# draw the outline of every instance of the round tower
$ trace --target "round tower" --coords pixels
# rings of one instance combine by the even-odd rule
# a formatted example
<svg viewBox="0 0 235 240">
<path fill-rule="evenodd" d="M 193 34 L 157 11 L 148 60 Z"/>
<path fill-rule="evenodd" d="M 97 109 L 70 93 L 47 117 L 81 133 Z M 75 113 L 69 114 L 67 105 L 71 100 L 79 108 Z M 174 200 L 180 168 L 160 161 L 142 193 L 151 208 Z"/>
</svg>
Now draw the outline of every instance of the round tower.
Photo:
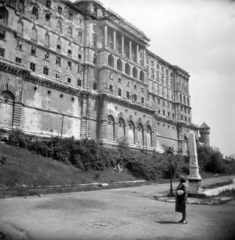
<svg viewBox="0 0 235 240">
<path fill-rule="evenodd" d="M 199 141 L 203 143 L 207 146 L 210 146 L 210 128 L 205 122 L 200 126 L 199 133 L 200 131 L 200 136 Z"/>
</svg>

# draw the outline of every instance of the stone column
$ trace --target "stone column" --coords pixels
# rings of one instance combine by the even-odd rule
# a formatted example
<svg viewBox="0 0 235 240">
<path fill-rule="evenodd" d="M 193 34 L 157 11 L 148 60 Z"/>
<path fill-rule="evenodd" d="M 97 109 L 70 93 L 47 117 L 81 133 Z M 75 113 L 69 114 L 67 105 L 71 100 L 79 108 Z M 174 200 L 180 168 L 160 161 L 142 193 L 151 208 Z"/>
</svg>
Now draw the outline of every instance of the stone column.
<svg viewBox="0 0 235 240">
<path fill-rule="evenodd" d="M 147 50 L 143 49 L 143 64 L 145 67 L 146 55 L 146 51 Z"/>
<path fill-rule="evenodd" d="M 108 28 L 106 24 L 104 27 L 104 45 L 107 46 L 108 44 L 107 37 L 108 39 Z"/>
<path fill-rule="evenodd" d="M 136 48 L 136 62 L 139 63 L 139 45 L 137 43 Z"/>
<path fill-rule="evenodd" d="M 190 163 L 189 167 L 190 173 L 188 177 L 189 181 L 189 192 L 194 194 L 198 194 L 200 190 L 201 184 L 201 177 L 199 173 L 198 159 L 197 152 L 196 144 L 195 133 L 194 132 L 190 132 L 189 135 L 189 145 L 190 159 Z"/>
<path fill-rule="evenodd" d="M 129 44 L 129 58 L 132 59 L 132 41 L 130 39 Z"/>
<path fill-rule="evenodd" d="M 122 44 L 121 48 L 122 46 L 122 52 L 121 50 L 123 56 L 124 54 L 124 36 L 122 34 Z"/>
<path fill-rule="evenodd" d="M 116 50 L 116 31 L 114 29 L 113 34 L 113 48 L 115 52 Z"/>
</svg>

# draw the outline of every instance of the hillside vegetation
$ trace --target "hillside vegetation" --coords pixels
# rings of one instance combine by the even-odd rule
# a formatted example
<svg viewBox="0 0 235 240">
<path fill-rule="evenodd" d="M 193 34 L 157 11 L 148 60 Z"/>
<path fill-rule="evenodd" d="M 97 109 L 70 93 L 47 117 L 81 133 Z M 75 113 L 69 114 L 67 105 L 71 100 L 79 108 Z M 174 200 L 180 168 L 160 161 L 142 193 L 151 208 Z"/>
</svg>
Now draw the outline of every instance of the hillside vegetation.
<svg viewBox="0 0 235 240">
<path fill-rule="evenodd" d="M 77 140 L 72 138 L 64 139 L 55 137 L 45 140 L 27 136 L 19 130 L 10 131 L 8 142 L 0 144 L 0 160 L 5 158 L 5 163 L 0 168 L 1 177 L 0 181 L 3 185 L 3 178 L 7 187 L 15 187 L 24 185 L 31 186 L 38 186 L 61 185 L 85 183 L 98 182 L 111 182 L 141 179 L 158 181 L 164 178 L 170 178 L 170 169 L 174 178 L 182 174 L 189 174 L 189 157 L 178 154 L 173 156 L 171 169 L 169 160 L 166 153 L 162 154 L 155 152 L 150 154 L 145 151 L 131 151 L 125 138 L 120 141 L 117 149 L 106 148 L 100 145 L 94 140 L 85 139 Z M 214 173 L 235 173 L 235 166 L 234 162 L 225 162 L 219 150 L 202 146 L 198 146 L 199 163 L 201 170 Z M 116 165 L 117 157 L 124 165 L 124 171 L 119 173 L 113 170 Z"/>
</svg>

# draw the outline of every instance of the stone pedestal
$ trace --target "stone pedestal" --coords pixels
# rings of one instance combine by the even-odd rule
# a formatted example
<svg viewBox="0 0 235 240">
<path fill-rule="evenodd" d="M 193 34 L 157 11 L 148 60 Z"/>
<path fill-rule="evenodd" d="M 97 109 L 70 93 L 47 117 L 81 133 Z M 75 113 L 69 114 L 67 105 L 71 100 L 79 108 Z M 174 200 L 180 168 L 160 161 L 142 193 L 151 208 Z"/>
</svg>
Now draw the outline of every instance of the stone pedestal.
<svg viewBox="0 0 235 240">
<path fill-rule="evenodd" d="M 188 177 L 189 183 L 189 193 L 196 194 L 200 193 L 201 191 L 201 177 L 199 173 L 198 159 L 196 145 L 195 134 L 194 132 L 190 132 L 189 135 L 189 145 L 190 159 L 190 163 L 189 167 L 190 173 Z"/>
</svg>

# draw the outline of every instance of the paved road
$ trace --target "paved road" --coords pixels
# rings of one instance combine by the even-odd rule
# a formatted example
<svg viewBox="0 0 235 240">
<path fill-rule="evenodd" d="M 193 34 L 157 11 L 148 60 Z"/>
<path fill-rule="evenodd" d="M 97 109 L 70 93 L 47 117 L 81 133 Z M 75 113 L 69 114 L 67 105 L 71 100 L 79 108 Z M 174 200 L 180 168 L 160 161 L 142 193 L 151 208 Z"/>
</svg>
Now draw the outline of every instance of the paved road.
<svg viewBox="0 0 235 240">
<path fill-rule="evenodd" d="M 42 240 L 76 240 L 135 240 L 148 240 L 152 239 L 167 240 L 179 240 L 183 239 L 191 240 L 195 239 L 223 240 L 232 239 L 235 234 L 235 201 L 231 202 L 225 205 L 210 206 L 206 205 L 188 205 L 188 225 L 177 224 L 181 217 L 179 213 L 174 212 L 174 204 L 155 201 L 152 196 L 169 190 L 169 184 L 158 184 L 154 185 L 129 188 L 64 194 L 47 195 L 42 197 L 23 197 L 3 199 L 0 200 L 0 233 L 0 239 L 25 240 L 23 239 Z M 204 183 L 212 183 L 216 180 L 208 179 Z M 218 177 L 216 181 L 221 180 Z"/>
</svg>

